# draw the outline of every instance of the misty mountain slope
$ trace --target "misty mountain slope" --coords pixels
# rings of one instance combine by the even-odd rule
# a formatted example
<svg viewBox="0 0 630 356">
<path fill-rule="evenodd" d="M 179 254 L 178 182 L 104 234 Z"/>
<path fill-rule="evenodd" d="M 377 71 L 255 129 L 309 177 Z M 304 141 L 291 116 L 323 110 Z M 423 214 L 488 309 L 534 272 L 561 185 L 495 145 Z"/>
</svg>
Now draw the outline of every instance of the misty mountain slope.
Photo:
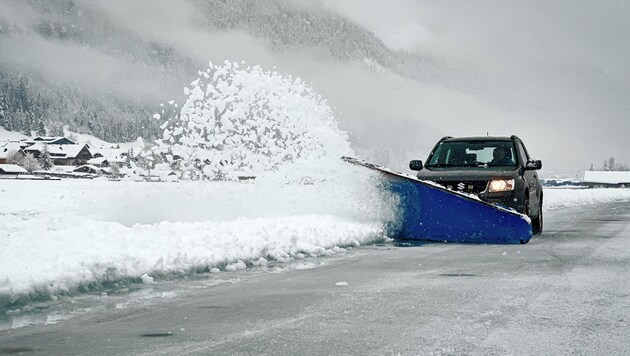
<svg viewBox="0 0 630 356">
<path fill-rule="evenodd" d="M 182 99 L 182 90 L 205 65 L 208 59 L 232 59 L 228 51 L 221 58 L 221 45 L 231 45 L 228 38 L 234 33 L 253 38 L 253 42 L 270 51 L 271 55 L 283 56 L 300 53 L 316 60 L 332 60 L 365 67 L 382 68 L 410 77 L 421 78 L 424 67 L 432 67 L 425 60 L 414 55 L 392 51 L 370 32 L 335 13 L 328 11 L 316 3 L 274 0 L 201 1 L 127 2 L 122 1 L 104 3 L 88 0 L 16 1 L 0 3 L 0 94 L 5 113 L 2 124 L 8 128 L 25 132 L 41 129 L 41 121 L 54 134 L 59 134 L 62 126 L 67 125 L 74 131 L 89 133 L 104 139 L 114 141 L 132 140 L 139 136 L 152 139 L 157 133 L 157 125 L 150 117 L 166 99 Z M 220 36 L 228 36 L 225 44 Z"/>
<path fill-rule="evenodd" d="M 365 58 L 369 58 L 384 66 L 389 66 L 400 60 L 378 38 L 363 28 L 336 14 L 315 6 L 300 5 L 296 3 L 278 0 L 270 0 L 256 1 L 251 0 L 221 1 L 208 1 L 196 0 L 195 2 L 204 12 L 210 26 L 221 30 L 240 29 L 252 34 L 258 34 L 274 51 L 286 51 L 308 49 L 319 49 L 318 55 L 322 57 L 329 57 L 342 60 L 361 61 Z"/>
<path fill-rule="evenodd" d="M 244 0 L 226 1 L 216 0 L 212 1 L 194 0 L 198 7 L 203 10 L 209 25 L 213 28 L 221 30 L 243 30 L 264 40 L 269 47 L 276 51 L 284 52 L 317 50 L 314 55 L 320 57 L 359 63 L 375 64 L 388 69 L 402 76 L 418 79 L 423 79 L 442 74 L 445 70 L 445 64 L 432 57 L 388 48 L 382 40 L 369 31 L 349 19 L 327 9 L 317 2 L 312 2 L 273 0 Z"/>
<path fill-rule="evenodd" d="M 43 120 L 51 134 L 61 134 L 63 125 L 68 125 L 72 131 L 91 133 L 106 140 L 119 141 L 130 141 L 140 136 L 153 137 L 157 131 L 157 125 L 151 117 L 157 110 L 160 102 L 172 97 L 181 90 L 183 77 L 194 70 L 191 62 L 157 43 L 145 41 L 117 28 L 105 18 L 71 1 L 29 1 L 9 7 L 15 18 L 5 17 L 1 19 L 0 39 L 4 49 L 0 54 L 0 104 L 4 109 L 4 119 L 0 123 L 9 128 L 27 133 L 32 130 L 40 132 Z M 128 84 L 137 80 L 142 84 L 136 86 Z M 151 89 L 143 88 L 143 83 Z M 2 11 L 3 16 L 10 12 Z"/>
</svg>

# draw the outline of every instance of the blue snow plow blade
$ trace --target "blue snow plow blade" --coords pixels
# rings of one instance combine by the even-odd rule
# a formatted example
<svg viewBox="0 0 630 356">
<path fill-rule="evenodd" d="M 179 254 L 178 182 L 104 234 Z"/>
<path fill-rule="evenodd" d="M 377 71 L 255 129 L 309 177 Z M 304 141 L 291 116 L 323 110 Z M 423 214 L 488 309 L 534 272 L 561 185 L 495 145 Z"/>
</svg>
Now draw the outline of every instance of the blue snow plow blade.
<svg viewBox="0 0 630 356">
<path fill-rule="evenodd" d="M 399 197 L 399 215 L 390 232 L 393 238 L 466 243 L 517 244 L 527 243 L 532 238 L 532 229 L 529 219 L 515 211 L 481 201 L 471 196 L 449 190 L 441 186 L 420 180 L 414 177 L 390 170 L 386 168 L 349 157 L 341 157 L 344 161 L 381 172 L 386 178 L 387 188 Z"/>
</svg>

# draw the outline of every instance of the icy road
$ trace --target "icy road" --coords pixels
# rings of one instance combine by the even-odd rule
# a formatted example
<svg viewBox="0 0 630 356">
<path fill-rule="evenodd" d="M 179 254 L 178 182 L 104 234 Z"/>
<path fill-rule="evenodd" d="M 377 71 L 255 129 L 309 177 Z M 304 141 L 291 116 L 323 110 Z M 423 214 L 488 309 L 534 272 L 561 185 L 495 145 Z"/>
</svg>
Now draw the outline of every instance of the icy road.
<svg viewBox="0 0 630 356">
<path fill-rule="evenodd" d="M 561 209 L 547 213 L 545 234 L 526 245 L 497 246 L 446 244 L 410 245 L 387 243 L 355 249 L 343 257 L 308 258 L 272 273 L 255 269 L 213 275 L 205 286 L 198 280 L 179 280 L 159 285 L 165 298 L 114 309 L 96 310 L 53 325 L 31 326 L 0 331 L 0 354 L 17 353 L 56 355 L 96 354 L 110 355 L 243 354 L 411 354 L 620 355 L 630 353 L 630 278 L 630 205 L 625 201 Z"/>
</svg>

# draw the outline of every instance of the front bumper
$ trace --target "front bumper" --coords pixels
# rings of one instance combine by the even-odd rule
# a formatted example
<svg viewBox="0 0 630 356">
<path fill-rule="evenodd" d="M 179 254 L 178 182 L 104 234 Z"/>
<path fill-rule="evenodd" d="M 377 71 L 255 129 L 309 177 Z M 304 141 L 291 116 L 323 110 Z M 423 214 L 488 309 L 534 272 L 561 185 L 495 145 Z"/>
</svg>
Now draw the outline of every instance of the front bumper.
<svg viewBox="0 0 630 356">
<path fill-rule="evenodd" d="M 494 203 L 513 209 L 520 213 L 523 213 L 523 207 L 524 195 L 522 191 L 523 182 L 516 177 L 514 190 L 499 192 L 489 192 L 489 181 L 483 180 L 441 181 L 437 181 L 436 183 L 440 184 L 448 189 L 456 191 L 475 195 L 479 197 L 482 201 L 493 204 Z"/>
<path fill-rule="evenodd" d="M 523 207 L 522 198 L 517 195 L 515 190 L 511 191 L 503 192 L 483 192 L 478 195 L 480 199 L 486 202 L 493 204 L 495 203 L 503 206 L 511 208 L 522 214 Z"/>
</svg>

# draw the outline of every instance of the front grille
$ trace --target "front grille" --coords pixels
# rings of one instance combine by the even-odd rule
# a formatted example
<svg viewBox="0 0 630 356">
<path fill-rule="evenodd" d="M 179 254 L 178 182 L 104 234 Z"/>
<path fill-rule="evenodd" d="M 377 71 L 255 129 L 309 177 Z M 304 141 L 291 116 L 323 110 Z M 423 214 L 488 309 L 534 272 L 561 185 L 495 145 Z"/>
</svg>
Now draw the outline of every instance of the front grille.
<svg viewBox="0 0 630 356">
<path fill-rule="evenodd" d="M 439 181 L 437 183 L 442 185 L 449 189 L 456 191 L 461 191 L 467 193 L 478 194 L 485 191 L 488 183 L 487 181 Z"/>
</svg>

